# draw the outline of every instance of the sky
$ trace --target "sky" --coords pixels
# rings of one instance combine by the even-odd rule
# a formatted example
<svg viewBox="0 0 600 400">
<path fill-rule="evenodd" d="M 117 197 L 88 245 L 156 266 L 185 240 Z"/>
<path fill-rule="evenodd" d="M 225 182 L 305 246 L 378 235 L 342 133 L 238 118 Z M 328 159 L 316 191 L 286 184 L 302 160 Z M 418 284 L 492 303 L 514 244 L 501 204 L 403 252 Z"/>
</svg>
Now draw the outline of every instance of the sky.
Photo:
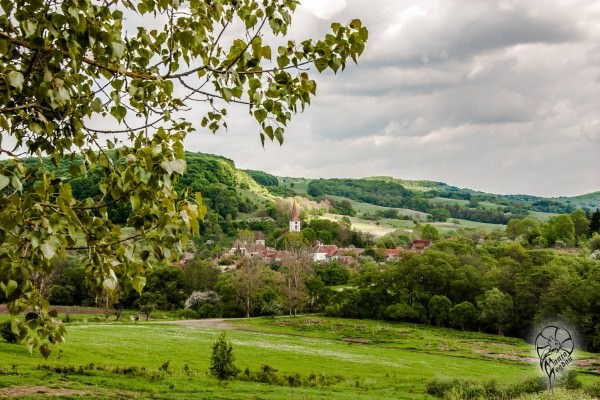
<svg viewBox="0 0 600 400">
<path fill-rule="evenodd" d="M 369 41 L 357 65 L 349 64 L 344 73 L 315 75 L 318 84 L 317 95 L 307 110 L 295 116 L 285 134 L 285 144 L 267 143 L 263 149 L 258 134 L 258 127 L 247 115 L 247 109 L 231 110 L 228 130 L 214 134 L 201 130 L 186 138 L 187 150 L 218 154 L 230 158 L 241 168 L 262 170 L 276 175 L 313 178 L 387 176 L 405 179 L 426 179 L 493 193 L 551 196 L 571 196 L 600 190 L 600 1 L 534 0 L 523 1 L 461 0 L 305 0 L 295 14 L 290 36 L 294 38 L 322 38 L 333 21 L 346 23 L 358 17 L 369 30 Z"/>
</svg>

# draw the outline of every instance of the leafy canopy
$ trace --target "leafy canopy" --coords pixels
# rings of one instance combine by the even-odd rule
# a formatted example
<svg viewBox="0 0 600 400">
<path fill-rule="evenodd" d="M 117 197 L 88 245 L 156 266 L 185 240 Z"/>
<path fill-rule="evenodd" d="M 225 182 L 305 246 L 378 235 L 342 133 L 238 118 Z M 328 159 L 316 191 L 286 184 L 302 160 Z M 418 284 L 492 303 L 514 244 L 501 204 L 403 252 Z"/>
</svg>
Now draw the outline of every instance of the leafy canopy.
<svg viewBox="0 0 600 400">
<path fill-rule="evenodd" d="M 200 199 L 174 189 L 185 168 L 183 139 L 199 124 L 213 133 L 226 126 L 227 108 L 233 105 L 245 106 L 258 125 L 260 138 L 283 142 L 284 129 L 294 113 L 304 108 L 316 92 L 316 84 L 309 73 L 313 65 L 319 72 L 330 69 L 336 72 L 361 54 L 369 34 L 358 19 L 346 25 L 332 23 L 331 32 L 321 40 L 283 40 L 290 26 L 296 0 L 140 0 L 1 0 L 0 29 L 0 156 L 4 159 L 0 164 L 0 286 L 13 314 L 31 310 L 26 319 L 16 320 L 12 327 L 19 339 L 48 357 L 54 344 L 64 341 L 64 330 L 44 299 L 53 268 L 70 253 L 80 257 L 98 297 L 113 298 L 125 283 L 141 291 L 145 283 L 144 272 L 155 263 L 172 259 L 175 248 L 183 246 L 188 235 L 197 233 L 204 210 Z M 101 195 L 78 200 L 73 195 L 69 180 L 84 176 L 91 171 L 100 171 L 99 187 Z M 107 208 L 116 202 L 130 203 L 131 211 L 125 229 L 109 220 Z M 66 158 L 76 159 L 75 154 L 82 156 L 79 162 L 73 162 L 67 176 L 56 176 L 40 159 L 48 155 L 56 165 Z M 37 158 L 37 163 L 23 163 L 22 155 Z"/>
</svg>

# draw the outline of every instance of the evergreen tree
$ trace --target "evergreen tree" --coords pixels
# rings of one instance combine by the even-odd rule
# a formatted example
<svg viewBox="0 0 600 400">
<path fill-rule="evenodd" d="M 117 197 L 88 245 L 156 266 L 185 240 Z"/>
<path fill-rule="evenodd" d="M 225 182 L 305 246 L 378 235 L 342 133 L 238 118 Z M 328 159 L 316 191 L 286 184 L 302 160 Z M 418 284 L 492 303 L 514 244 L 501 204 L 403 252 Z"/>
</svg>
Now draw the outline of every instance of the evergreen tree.
<svg viewBox="0 0 600 400">
<path fill-rule="evenodd" d="M 226 334 L 224 331 L 212 346 L 212 351 L 210 367 L 210 373 L 220 381 L 227 380 L 236 376 L 239 371 L 234 364 L 234 359 L 235 359 L 231 343 L 227 339 Z"/>
</svg>

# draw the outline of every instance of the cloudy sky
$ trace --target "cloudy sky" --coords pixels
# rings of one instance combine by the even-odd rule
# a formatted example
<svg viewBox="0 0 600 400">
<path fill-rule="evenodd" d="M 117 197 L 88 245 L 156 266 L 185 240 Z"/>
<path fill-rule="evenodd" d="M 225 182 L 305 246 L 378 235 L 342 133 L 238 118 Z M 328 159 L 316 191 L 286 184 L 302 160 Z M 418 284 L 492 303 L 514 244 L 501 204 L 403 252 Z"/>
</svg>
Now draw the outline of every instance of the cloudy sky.
<svg viewBox="0 0 600 400">
<path fill-rule="evenodd" d="M 341 75 L 325 74 L 317 77 L 318 92 L 309 109 L 297 115 L 286 133 L 284 145 L 267 144 L 263 150 L 258 135 L 258 128 L 246 117 L 247 111 L 234 112 L 228 122 L 229 130 L 215 135 L 200 131 L 186 139 L 189 150 L 219 154 L 233 159 L 240 168 L 264 170 L 277 175 L 311 177 L 359 177 L 384 175 L 407 179 L 424 179 L 442 181 L 452 185 L 497 193 L 523 193 L 548 196 L 575 195 L 600 190 L 600 2 L 587 0 L 494 1 L 488 0 L 305 0 L 295 16 L 292 37 L 322 37 L 333 21 L 345 22 L 359 17 L 369 29 L 370 39 L 358 66 L 351 65 Z"/>
</svg>

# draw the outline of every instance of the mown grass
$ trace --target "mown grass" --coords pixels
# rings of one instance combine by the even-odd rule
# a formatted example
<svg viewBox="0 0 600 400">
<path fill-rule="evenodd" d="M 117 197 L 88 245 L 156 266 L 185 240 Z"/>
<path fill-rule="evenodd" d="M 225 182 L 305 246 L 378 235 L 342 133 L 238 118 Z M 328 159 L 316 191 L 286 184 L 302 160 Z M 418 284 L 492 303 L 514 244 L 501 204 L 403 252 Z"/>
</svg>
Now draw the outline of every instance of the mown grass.
<svg viewBox="0 0 600 400">
<path fill-rule="evenodd" d="M 525 357 L 532 357 L 531 347 L 518 339 L 409 324 L 401 324 L 316 317 L 310 316 L 295 318 L 265 318 L 229 321 L 228 337 L 232 341 L 237 365 L 242 370 L 258 371 L 265 364 L 277 369 L 281 377 L 299 374 L 304 380 L 312 374 L 329 378 L 334 384 L 293 387 L 237 380 L 221 385 L 207 373 L 211 346 L 221 330 L 190 325 L 176 325 L 164 322 L 136 323 L 77 323 L 69 325 L 68 342 L 64 345 L 61 359 L 54 355 L 47 361 L 19 346 L 0 342 L 0 387 L 44 385 L 86 391 L 86 398 L 222 399 L 390 399 L 405 398 L 418 399 L 433 398 L 425 394 L 425 386 L 430 379 L 466 378 L 483 381 L 493 378 L 503 384 L 512 384 L 540 375 L 535 363 L 495 358 L 489 354 L 508 354 Z M 582 381 L 586 384 L 597 378 L 591 375 L 582 375 Z M 594 355 L 582 354 L 577 357 L 589 358 Z M 43 398 L 41 394 L 29 398 Z"/>
</svg>

